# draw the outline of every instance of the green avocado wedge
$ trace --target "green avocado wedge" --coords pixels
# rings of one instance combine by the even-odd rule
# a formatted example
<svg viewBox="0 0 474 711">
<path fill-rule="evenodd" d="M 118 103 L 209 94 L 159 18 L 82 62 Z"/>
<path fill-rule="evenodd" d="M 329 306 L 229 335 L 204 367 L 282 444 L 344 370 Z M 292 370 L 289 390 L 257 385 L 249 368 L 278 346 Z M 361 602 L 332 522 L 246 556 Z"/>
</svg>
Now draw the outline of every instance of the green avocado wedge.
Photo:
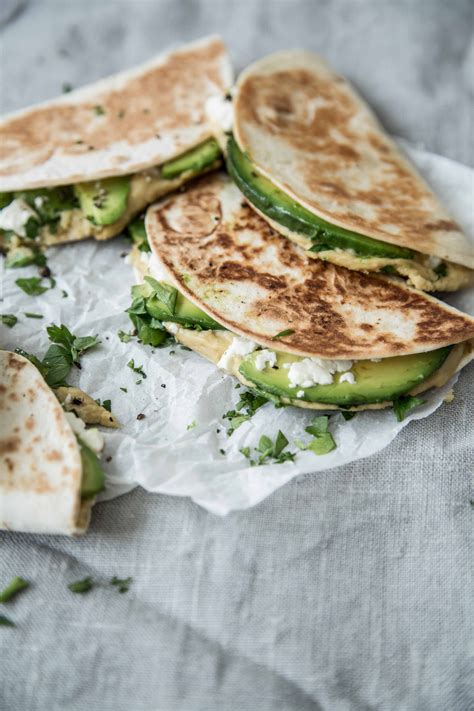
<svg viewBox="0 0 474 711">
<path fill-rule="evenodd" d="M 243 359 L 239 369 L 244 378 L 257 386 L 260 392 L 299 401 L 336 405 L 344 408 L 352 406 L 391 401 L 405 394 L 428 378 L 433 372 L 439 369 L 448 356 L 451 346 L 432 351 L 411 355 L 386 358 L 376 362 L 369 360 L 355 361 L 351 371 L 355 377 L 355 383 L 340 382 L 342 373 L 335 373 L 333 383 L 326 385 L 315 385 L 308 388 L 290 387 L 286 365 L 301 360 L 302 357 L 281 352 L 277 352 L 276 368 L 268 367 L 261 371 L 256 368 L 255 361 L 258 351 L 254 352 Z M 296 393 L 302 390 L 304 394 L 300 398 L 296 398 Z"/>
<path fill-rule="evenodd" d="M 304 235 L 312 240 L 314 244 L 310 251 L 332 250 L 337 248 L 354 251 L 356 255 L 363 257 L 379 257 L 412 259 L 415 253 L 411 250 L 374 239 L 332 224 L 318 217 L 295 201 L 288 195 L 277 187 L 257 170 L 247 155 L 240 150 L 232 136 L 227 143 L 227 168 L 231 177 L 247 199 L 266 216 L 293 232 Z"/>
<path fill-rule="evenodd" d="M 92 498 L 105 488 L 105 476 L 98 458 L 94 452 L 81 440 L 77 438 L 80 450 L 82 465 L 81 498 L 84 499 Z"/>
<path fill-rule="evenodd" d="M 213 139 L 210 139 L 195 148 L 188 151 L 182 155 L 163 164 L 160 171 L 162 179 L 173 179 L 186 172 L 193 174 L 197 174 L 208 168 L 218 160 L 221 155 L 221 151 L 217 142 Z"/>
<path fill-rule="evenodd" d="M 127 208 L 128 198 L 130 190 L 130 176 L 121 176 L 77 184 L 73 187 L 82 210 L 86 216 L 93 224 L 103 226 L 112 224 L 118 220 L 123 214 Z"/>
</svg>

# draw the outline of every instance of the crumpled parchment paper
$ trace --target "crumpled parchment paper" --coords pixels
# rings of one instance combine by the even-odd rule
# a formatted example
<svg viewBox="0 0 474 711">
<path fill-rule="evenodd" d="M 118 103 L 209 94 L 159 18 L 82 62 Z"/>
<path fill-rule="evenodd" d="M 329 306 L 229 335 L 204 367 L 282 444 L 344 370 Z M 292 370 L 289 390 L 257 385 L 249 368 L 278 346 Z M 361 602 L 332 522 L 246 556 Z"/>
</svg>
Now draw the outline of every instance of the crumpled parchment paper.
<svg viewBox="0 0 474 711">
<path fill-rule="evenodd" d="M 111 400 L 113 411 L 123 425 L 119 431 L 105 430 L 104 467 L 107 473 L 107 490 L 102 498 L 109 499 L 124 493 L 139 484 L 149 491 L 189 497 L 212 513 L 224 515 L 233 510 L 253 506 L 298 474 L 323 471 L 368 456 L 384 448 L 410 420 L 426 417 L 441 405 L 456 378 L 443 388 L 424 396 L 426 403 L 414 411 L 401 423 L 397 422 L 392 410 L 365 412 L 346 422 L 340 413 L 330 417 L 330 428 L 338 447 L 324 457 L 301 451 L 294 445 L 294 438 L 308 439 L 303 430 L 315 415 L 295 408 L 276 408 L 269 402 L 229 437 L 225 434 L 229 423 L 221 416 L 234 406 L 242 389 L 236 389 L 236 381 L 199 356 L 176 345 L 156 350 L 133 341 L 122 343 L 116 334 L 120 330 L 129 331 L 132 325 L 124 311 L 130 304 L 130 287 L 134 282 L 133 270 L 125 258 L 129 245 L 122 237 L 102 245 L 91 241 L 48 250 L 48 263 L 57 281 L 55 288 L 38 297 L 27 296 L 14 283 L 18 277 L 38 275 L 35 268 L 2 271 L 0 313 L 14 313 L 20 319 L 13 329 L 1 326 L 0 346 L 7 349 L 19 347 L 42 357 L 48 345 L 46 325 L 64 323 L 77 335 L 99 334 L 101 345 L 83 356 L 81 371 L 74 369 L 69 380 L 96 398 Z M 474 233 L 471 201 L 474 172 L 465 166 L 403 144 L 405 150 L 471 237 Z M 295 462 L 251 467 L 239 450 L 243 447 L 256 447 L 262 433 L 274 437 L 280 428 L 290 442 L 287 450 L 298 453 Z M 474 298 L 471 290 L 449 296 L 449 303 L 474 314 Z M 125 365 L 131 358 L 147 373 L 144 379 Z M 25 312 L 41 313 L 44 318 L 38 321 L 23 316 Z M 138 413 L 146 416 L 137 420 Z"/>
</svg>

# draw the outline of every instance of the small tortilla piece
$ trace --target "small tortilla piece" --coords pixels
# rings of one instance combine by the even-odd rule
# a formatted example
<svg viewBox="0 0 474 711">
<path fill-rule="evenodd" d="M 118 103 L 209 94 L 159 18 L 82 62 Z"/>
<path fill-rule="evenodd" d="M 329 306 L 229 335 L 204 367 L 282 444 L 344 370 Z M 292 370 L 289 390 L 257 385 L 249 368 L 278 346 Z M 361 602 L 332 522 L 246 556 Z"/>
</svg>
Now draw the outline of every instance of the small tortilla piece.
<svg viewBox="0 0 474 711">
<path fill-rule="evenodd" d="M 112 176 L 131 174 L 170 160 L 211 137 L 213 129 L 205 114 L 205 105 L 208 98 L 221 95 L 231 86 L 233 78 L 229 57 L 221 38 L 213 36 L 161 55 L 139 67 L 107 78 L 56 99 L 6 116 L 0 123 L 0 192 L 59 185 L 66 185 Z"/>
<path fill-rule="evenodd" d="M 174 285 L 188 298 L 230 331 L 251 339 L 263 346 L 301 355 L 337 359 L 360 359 L 406 355 L 432 350 L 474 338 L 474 319 L 424 293 L 412 289 L 399 280 L 352 271 L 309 257 L 291 242 L 284 240 L 242 201 L 241 194 L 226 175 L 216 174 L 201 179 L 184 193 L 173 196 L 148 208 L 145 222 L 149 242 L 155 257 Z M 288 328 L 292 332 L 276 340 L 272 338 Z"/>
<path fill-rule="evenodd" d="M 239 77 L 234 98 L 234 135 L 241 150 L 246 151 L 258 169 L 296 201 L 326 221 L 368 236 L 474 269 L 474 251 L 473 246 L 421 177 L 402 155 L 399 149 L 389 138 L 371 111 L 345 79 L 333 72 L 320 57 L 307 51 L 295 50 L 272 54 L 252 64 Z"/>
<path fill-rule="evenodd" d="M 54 393 L 45 382 L 36 367 L 21 355 L 0 350 L 0 529 L 47 534 L 78 534 L 86 531 L 90 518 L 91 500 L 81 501 L 82 464 L 79 447 L 75 436 Z"/>
</svg>

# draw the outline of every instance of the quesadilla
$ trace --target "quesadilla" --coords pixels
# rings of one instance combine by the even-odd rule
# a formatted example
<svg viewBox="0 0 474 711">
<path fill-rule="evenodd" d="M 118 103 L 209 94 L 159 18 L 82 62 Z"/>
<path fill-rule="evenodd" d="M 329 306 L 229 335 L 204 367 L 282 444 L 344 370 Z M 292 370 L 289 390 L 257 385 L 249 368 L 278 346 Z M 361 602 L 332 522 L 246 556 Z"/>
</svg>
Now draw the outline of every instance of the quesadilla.
<svg viewBox="0 0 474 711">
<path fill-rule="evenodd" d="M 369 108 L 345 80 L 333 72 L 318 56 L 306 51 L 287 51 L 268 56 L 254 63 L 240 75 L 235 89 L 233 134 L 228 143 L 228 170 L 246 198 L 273 228 L 308 251 L 309 256 L 357 271 L 382 273 L 405 278 L 410 285 L 425 291 L 454 291 L 474 283 L 474 247 L 420 176 L 386 134 Z"/>
<path fill-rule="evenodd" d="M 243 202 L 240 192 L 228 177 L 221 173 L 201 178 L 183 193 L 167 198 L 148 209 L 145 222 L 151 254 L 135 251 L 133 261 L 144 282 L 132 289 L 134 300 L 128 311 L 142 341 L 156 346 L 168 331 L 177 341 L 203 355 L 246 386 L 277 402 L 305 408 L 355 410 L 388 407 L 404 396 L 414 396 L 432 387 L 441 387 L 473 357 L 474 319 L 402 282 L 339 267 L 331 263 L 314 259 L 289 241 L 284 240 Z M 153 332 L 161 339 L 153 343 Z"/>
<path fill-rule="evenodd" d="M 94 423 L 116 428 L 118 424 L 114 416 L 77 388 L 60 387 L 54 390 L 49 387 L 38 368 L 23 355 L 0 350 L 0 529 L 47 534 L 80 534 L 85 532 L 89 524 L 91 509 L 97 495 L 104 487 L 105 477 L 100 461 L 100 454 L 105 444 L 102 435 L 97 428 L 86 428 L 86 423 Z"/>
<path fill-rule="evenodd" d="M 106 240 L 122 232 L 133 218 L 159 197 L 177 188 L 196 175 L 219 167 L 221 154 L 205 112 L 206 100 L 223 93 L 232 82 L 232 71 L 226 49 L 219 38 L 212 37 L 160 56 L 137 68 L 108 78 L 53 100 L 5 117 L 0 124 L 0 246 L 8 253 L 7 266 L 23 266 L 36 262 L 40 247 L 90 238 Z"/>
</svg>

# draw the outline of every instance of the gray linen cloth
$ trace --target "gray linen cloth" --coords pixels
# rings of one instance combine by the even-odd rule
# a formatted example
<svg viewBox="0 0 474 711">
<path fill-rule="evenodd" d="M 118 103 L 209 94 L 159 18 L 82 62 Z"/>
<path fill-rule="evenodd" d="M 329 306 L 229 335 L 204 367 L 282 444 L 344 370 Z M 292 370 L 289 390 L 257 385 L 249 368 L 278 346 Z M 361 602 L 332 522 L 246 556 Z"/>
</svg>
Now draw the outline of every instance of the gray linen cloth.
<svg viewBox="0 0 474 711">
<path fill-rule="evenodd" d="M 387 449 L 369 459 L 322 474 L 301 476 L 254 509 L 219 519 L 186 500 L 135 492 L 95 508 L 90 534 L 79 540 L 0 533 L 0 587 L 16 574 L 29 578 L 33 586 L 0 610 L 16 621 L 17 628 L 0 627 L 0 711 L 244 711 L 465 710 L 474 708 L 472 685 L 473 616 L 472 612 L 473 446 L 472 420 L 474 368 L 470 367 L 460 376 L 454 402 L 406 428 Z M 6 111 L 55 94 L 63 81 L 79 84 L 144 59 L 164 45 L 218 30 L 225 35 L 238 65 L 275 48 L 304 45 L 322 52 L 358 83 L 393 133 L 425 142 L 429 149 L 466 162 L 472 161 L 472 2 L 295 2 L 31 2 L 2 29 L 2 108 Z M 85 596 L 70 593 L 67 583 L 91 575 L 98 585 Z M 113 575 L 134 578 L 128 593 L 121 594 L 108 583 Z"/>
</svg>

